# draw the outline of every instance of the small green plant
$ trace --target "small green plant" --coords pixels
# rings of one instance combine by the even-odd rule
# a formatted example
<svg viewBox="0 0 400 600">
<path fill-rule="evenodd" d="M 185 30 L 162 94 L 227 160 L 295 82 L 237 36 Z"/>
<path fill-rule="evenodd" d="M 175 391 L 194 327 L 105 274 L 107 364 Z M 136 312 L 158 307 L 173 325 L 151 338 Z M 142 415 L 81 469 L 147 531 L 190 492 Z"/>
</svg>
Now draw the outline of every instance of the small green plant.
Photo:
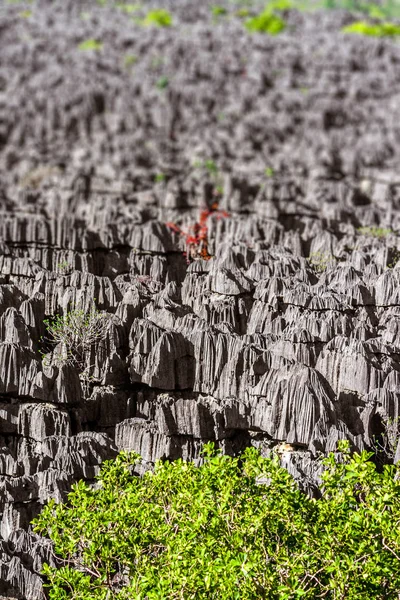
<svg viewBox="0 0 400 600">
<path fill-rule="evenodd" d="M 156 85 L 156 86 L 159 90 L 163 90 L 167 88 L 169 84 L 169 78 L 166 76 L 162 76 L 157 80 Z"/>
<path fill-rule="evenodd" d="M 360 21 L 361 22 L 356 22 L 341 29 L 343 33 L 355 34 L 368 36 L 381 37 L 392 37 L 400 35 L 400 26 L 393 23 L 388 22 L 378 23 L 371 23 Z"/>
<path fill-rule="evenodd" d="M 392 269 L 390 268 L 394 268 L 397 263 L 399 262 L 400 258 L 400 250 L 396 249 L 392 252 L 391 260 L 389 264 L 388 262 L 387 268 Z"/>
<path fill-rule="evenodd" d="M 308 263 L 311 267 L 316 273 L 323 273 L 327 268 L 335 263 L 335 259 L 332 255 L 322 252 L 312 252 L 307 259 Z"/>
<path fill-rule="evenodd" d="M 123 63 L 125 68 L 129 68 L 136 64 L 138 60 L 138 57 L 135 55 L 131 54 L 127 54 L 124 56 Z"/>
<path fill-rule="evenodd" d="M 60 273 L 65 274 L 65 273 L 70 271 L 72 268 L 68 261 L 66 260 L 57 263 L 57 269 Z"/>
<path fill-rule="evenodd" d="M 82 51 L 98 51 L 102 49 L 103 47 L 103 43 L 95 39 L 88 39 L 84 41 L 83 41 L 78 45 L 78 49 Z"/>
<path fill-rule="evenodd" d="M 285 22 L 280 17 L 276 15 L 268 8 L 258 15 L 248 19 L 245 23 L 245 27 L 246 27 L 248 31 L 256 33 L 265 33 L 271 35 L 276 35 L 283 31 L 286 27 Z"/>
<path fill-rule="evenodd" d="M 193 167 L 197 169 L 202 169 L 206 171 L 214 182 L 214 195 L 219 196 L 223 195 L 223 182 L 221 174 L 217 165 L 215 161 L 211 159 L 207 159 L 203 161 L 199 160 L 194 161 Z"/>
<path fill-rule="evenodd" d="M 172 17 L 170 13 L 166 10 L 162 9 L 159 9 L 148 12 L 142 23 L 147 26 L 168 27 L 172 25 Z"/>
<path fill-rule="evenodd" d="M 271 0 L 273 1 L 269 1 L 266 8 L 271 11 L 283 11 L 290 10 L 296 7 L 297 5 L 296 3 L 291 0 Z"/>
<path fill-rule="evenodd" d="M 204 161 L 203 165 L 206 170 L 212 175 L 217 175 L 218 173 L 218 168 L 215 162 L 215 161 L 208 159 Z"/>
<path fill-rule="evenodd" d="M 379 440 L 375 437 L 374 439 L 373 450 L 377 453 L 383 454 L 386 461 L 392 462 L 396 453 L 400 438 L 400 417 L 395 418 L 386 417 L 382 418 L 383 433 Z"/>
<path fill-rule="evenodd" d="M 382 20 L 385 19 L 391 19 L 400 17 L 400 3 L 396 0 L 383 0 L 378 4 L 374 2 L 361 0 L 324 0 L 323 3 L 324 8 L 329 9 L 344 9 L 353 12 L 363 13 L 374 19 Z"/>
<path fill-rule="evenodd" d="M 166 181 L 166 177 L 164 173 L 157 173 L 155 176 L 155 182 L 158 183 L 162 183 Z"/>
<path fill-rule="evenodd" d="M 23 18 L 30 18 L 32 15 L 32 11 L 30 10 L 24 10 L 19 13 L 19 16 Z"/>
<path fill-rule="evenodd" d="M 265 168 L 264 172 L 267 177 L 270 178 L 274 176 L 274 169 L 271 167 L 269 166 Z"/>
<path fill-rule="evenodd" d="M 250 10 L 247 8 L 240 8 L 242 9 L 238 9 L 235 13 L 235 17 L 236 16 L 240 18 L 245 18 L 250 16 Z"/>
<path fill-rule="evenodd" d="M 91 366 L 88 362 L 91 350 L 95 344 L 105 339 L 109 325 L 113 315 L 102 311 L 98 311 L 93 303 L 90 312 L 76 307 L 63 315 L 44 320 L 47 336 L 45 342 L 56 347 L 56 352 L 54 356 L 55 362 L 59 364 L 70 364 L 78 370 L 86 394 L 91 379 L 90 372 Z"/>
<path fill-rule="evenodd" d="M 211 12 L 214 18 L 215 17 L 216 18 L 227 15 L 228 13 L 227 9 L 224 7 L 217 5 L 215 5 L 211 7 Z"/>
<path fill-rule="evenodd" d="M 371 237 L 380 238 L 384 238 L 393 233 L 393 231 L 392 230 L 388 228 L 384 228 L 376 226 L 365 226 L 357 229 L 357 232 L 363 235 Z"/>
<path fill-rule="evenodd" d="M 140 4 L 136 3 L 137 4 L 129 3 L 117 3 L 116 6 L 119 9 L 123 12 L 127 14 L 132 14 L 138 12 L 142 7 Z"/>
</svg>

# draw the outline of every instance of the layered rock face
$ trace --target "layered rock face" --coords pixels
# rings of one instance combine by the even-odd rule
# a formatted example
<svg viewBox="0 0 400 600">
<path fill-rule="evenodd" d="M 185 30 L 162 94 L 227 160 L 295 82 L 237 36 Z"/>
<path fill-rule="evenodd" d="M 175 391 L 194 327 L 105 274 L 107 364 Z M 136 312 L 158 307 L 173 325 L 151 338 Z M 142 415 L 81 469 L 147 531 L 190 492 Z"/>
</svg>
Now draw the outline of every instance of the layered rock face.
<svg viewBox="0 0 400 600">
<path fill-rule="evenodd" d="M 0 8 L 0 314 L 0 594 L 31 600 L 42 598 L 41 564 L 53 560 L 49 544 L 33 535 L 28 525 L 48 498 L 63 499 L 75 480 L 93 481 L 101 463 L 123 449 L 137 450 L 150 465 L 160 458 L 199 460 L 202 443 L 212 440 L 226 453 L 236 453 L 253 444 L 265 451 L 278 446 L 284 464 L 310 493 L 315 491 L 320 471 L 318 456 L 335 448 L 338 439 L 348 439 L 357 451 L 377 446 L 387 424 L 398 419 L 400 410 L 400 172 L 400 47 L 391 41 L 345 36 L 339 29 L 353 20 L 347 12 L 285 13 L 288 29 L 277 37 L 249 34 L 230 3 L 227 15 L 214 21 L 208 3 L 185 0 L 161 3 L 173 13 L 172 28 L 142 27 L 122 6 L 102 7 L 96 2 L 38 0 L 31 5 L 11 4 Z M 112 316 L 106 335 L 93 346 L 87 358 L 89 385 L 84 387 L 76 367 L 53 360 L 43 320 L 81 308 L 88 311 L 93 304 Z M 400 446 L 392 435 L 392 460 L 400 460 Z"/>
</svg>

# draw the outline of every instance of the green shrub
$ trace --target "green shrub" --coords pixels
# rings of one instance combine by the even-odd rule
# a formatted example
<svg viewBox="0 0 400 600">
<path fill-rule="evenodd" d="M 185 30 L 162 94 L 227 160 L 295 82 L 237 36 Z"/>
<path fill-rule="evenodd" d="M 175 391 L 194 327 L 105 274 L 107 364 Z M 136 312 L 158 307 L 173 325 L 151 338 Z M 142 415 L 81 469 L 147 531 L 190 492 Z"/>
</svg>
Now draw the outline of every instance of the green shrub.
<svg viewBox="0 0 400 600">
<path fill-rule="evenodd" d="M 365 226 L 357 229 L 357 232 L 361 234 L 362 235 L 379 238 L 383 238 L 389 235 L 394 232 L 392 230 L 388 228 L 384 228 L 376 226 Z"/>
<path fill-rule="evenodd" d="M 278 459 L 263 459 L 255 449 L 247 449 L 240 458 L 232 458 L 215 453 L 211 443 L 205 446 L 205 463 L 200 467 L 181 461 L 157 463 L 154 473 L 148 472 L 140 478 L 132 475 L 132 468 L 139 458 L 135 453 L 121 453 L 116 460 L 104 463 L 96 487 L 80 482 L 74 485 L 65 505 L 50 500 L 34 523 L 35 532 L 52 538 L 56 554 L 62 559 L 60 568 L 44 567 L 50 600 L 162 600 L 194 599 L 205 600 L 283 600 L 301 599 L 350 600 L 397 600 L 400 587 L 400 483 L 396 478 L 400 468 L 385 465 L 379 472 L 366 452 L 350 455 L 347 444 L 340 443 L 341 456 L 330 454 L 324 462 L 323 495 L 319 500 L 312 499 L 300 492 L 290 475 L 280 467 Z"/>
<path fill-rule="evenodd" d="M 118 3 L 116 6 L 122 11 L 128 14 L 131 14 L 137 12 L 143 7 L 139 4 L 125 3 Z"/>
<path fill-rule="evenodd" d="M 211 7 L 211 10 L 213 17 L 218 17 L 226 15 L 228 12 L 226 8 L 221 6 L 215 5 Z"/>
<path fill-rule="evenodd" d="M 239 17 L 240 18 L 244 18 L 249 17 L 250 13 L 250 10 L 246 8 L 241 8 L 243 9 L 239 9 L 235 12 L 235 16 Z"/>
<path fill-rule="evenodd" d="M 269 2 L 268 1 L 267 9 L 270 11 L 284 11 L 292 9 L 296 7 L 296 4 L 291 0 L 273 0 Z"/>
<path fill-rule="evenodd" d="M 317 273 L 322 273 L 326 271 L 328 267 L 334 265 L 336 261 L 334 257 L 330 254 L 322 252 L 312 252 L 307 259 L 308 263 L 313 270 Z"/>
<path fill-rule="evenodd" d="M 400 35 L 400 26 L 393 23 L 386 22 L 382 23 L 376 23 L 374 24 L 362 21 L 359 21 L 347 26 L 342 28 L 342 32 L 347 33 L 355 34 L 359 34 L 369 36 L 383 37 L 390 36 L 396 36 Z"/>
<path fill-rule="evenodd" d="M 69 364 L 76 368 L 80 376 L 84 393 L 88 393 L 91 381 L 90 370 L 91 365 L 87 363 L 92 349 L 98 342 L 106 339 L 108 327 L 113 315 L 102 311 L 98 311 L 94 305 L 89 312 L 79 308 L 75 308 L 63 315 L 44 320 L 47 333 L 47 342 L 57 347 L 53 360 L 60 365 Z M 47 362 L 48 356 L 43 354 L 44 361 Z"/>
<path fill-rule="evenodd" d="M 161 90 L 165 89 L 168 87 L 169 83 L 169 78 L 166 76 L 162 76 L 157 80 L 156 85 L 156 87 Z"/>
<path fill-rule="evenodd" d="M 144 25 L 148 26 L 167 27 L 172 25 L 172 17 L 170 13 L 166 10 L 162 9 L 158 9 L 149 12 L 143 21 Z"/>
<path fill-rule="evenodd" d="M 138 58 L 136 55 L 132 54 L 126 54 L 124 57 L 123 61 L 124 67 L 128 68 L 133 66 L 133 65 L 137 63 L 138 59 Z"/>
<path fill-rule="evenodd" d="M 279 33 L 285 29 L 286 25 L 284 21 L 280 17 L 276 15 L 268 9 L 263 11 L 263 12 L 256 16 L 247 20 L 245 23 L 245 27 L 251 32 L 266 33 L 271 35 L 275 35 Z"/>
<path fill-rule="evenodd" d="M 272 167 L 268 166 L 267 166 L 264 171 L 265 175 L 269 178 L 273 177 L 274 175 L 274 169 Z"/>
<path fill-rule="evenodd" d="M 95 39 L 88 39 L 78 44 L 78 49 L 84 51 L 96 51 L 101 50 L 103 46 L 102 42 L 99 41 Z"/>
</svg>

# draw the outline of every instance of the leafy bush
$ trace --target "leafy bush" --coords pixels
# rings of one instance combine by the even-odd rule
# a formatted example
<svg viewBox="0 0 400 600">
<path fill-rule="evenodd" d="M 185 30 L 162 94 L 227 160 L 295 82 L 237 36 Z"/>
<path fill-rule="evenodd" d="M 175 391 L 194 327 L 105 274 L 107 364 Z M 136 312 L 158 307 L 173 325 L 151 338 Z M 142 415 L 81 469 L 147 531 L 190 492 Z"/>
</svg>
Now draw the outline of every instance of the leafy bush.
<svg viewBox="0 0 400 600">
<path fill-rule="evenodd" d="M 268 33 L 266 34 L 275 35 L 279 33 L 285 29 L 286 25 L 284 21 L 278 16 L 274 14 L 271 10 L 268 8 L 258 15 L 247 20 L 245 23 L 246 28 L 251 32 Z"/>
<path fill-rule="evenodd" d="M 205 446 L 205 463 L 200 467 L 182 461 L 157 463 L 154 471 L 139 478 L 132 474 L 132 468 L 139 458 L 135 453 L 121 453 L 116 460 L 104 463 L 97 486 L 89 486 L 82 482 L 75 484 L 64 505 L 50 500 L 34 523 L 35 532 L 50 536 L 62 564 L 60 568 L 43 568 L 48 581 L 50 600 L 115 600 L 196 599 L 219 600 L 283 600 L 296 599 L 397 600 L 400 589 L 400 483 L 396 478 L 400 470 L 386 465 L 379 473 L 367 452 L 350 456 L 347 444 L 341 442 L 341 455 L 330 454 L 324 461 L 323 496 L 319 501 L 302 494 L 288 472 L 280 467 L 278 459 L 265 459 L 254 449 L 247 449 L 240 458 L 232 458 L 215 453 L 211 444 Z"/>
<path fill-rule="evenodd" d="M 145 18 L 143 22 L 144 25 L 162 27 L 167 27 L 172 25 L 172 17 L 170 13 L 166 10 L 162 9 L 158 9 L 149 12 Z"/>
<path fill-rule="evenodd" d="M 78 49 L 84 51 L 92 51 L 92 50 L 96 51 L 101 50 L 103 46 L 102 42 L 99 41 L 95 39 L 88 39 L 78 44 Z"/>
<path fill-rule="evenodd" d="M 400 35 L 400 26 L 393 23 L 388 22 L 378 23 L 371 23 L 360 21 L 347 26 L 342 28 L 342 32 L 346 33 L 359 34 L 369 36 L 383 37 L 390 36 L 388 37 L 396 36 Z"/>
</svg>

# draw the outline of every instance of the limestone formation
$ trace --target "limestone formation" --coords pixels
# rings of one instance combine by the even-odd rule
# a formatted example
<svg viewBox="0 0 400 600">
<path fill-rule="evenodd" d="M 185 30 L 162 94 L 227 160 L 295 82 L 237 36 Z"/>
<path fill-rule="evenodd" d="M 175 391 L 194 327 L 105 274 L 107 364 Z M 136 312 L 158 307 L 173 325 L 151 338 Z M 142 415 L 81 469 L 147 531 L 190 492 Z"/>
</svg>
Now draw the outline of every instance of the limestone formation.
<svg viewBox="0 0 400 600">
<path fill-rule="evenodd" d="M 374 449 L 379 461 L 400 461 L 400 261 L 399 87 L 400 83 L 400 47 L 393 40 L 353 37 L 339 30 L 355 18 L 346 11 L 302 13 L 293 9 L 283 14 L 290 27 L 278 37 L 247 33 L 232 3 L 226 3 L 229 14 L 213 22 L 210 2 L 179 0 L 158 2 L 173 13 L 172 28 L 144 27 L 127 16 L 119 2 L 101 6 L 94 0 L 36 1 L 3 4 L 0 9 L 0 595 L 27 600 L 42 599 L 41 566 L 54 560 L 49 542 L 34 535 L 29 524 L 48 499 L 64 500 L 73 482 L 83 479 L 93 484 L 101 463 L 123 449 L 141 453 L 145 470 L 161 459 L 201 460 L 202 445 L 209 440 L 224 452 L 236 454 L 251 444 L 267 455 L 276 450 L 283 464 L 308 493 L 317 495 L 321 472 L 320 457 L 347 438 L 355 450 Z M 87 353 L 84 373 L 63 359 L 68 349 L 54 346 L 43 321 L 67 315 L 76 307 L 88 312 L 93 305 L 111 316 L 107 332 Z M 102 42 L 102 49 L 83 50 L 80 44 L 89 38 Z"/>
</svg>

